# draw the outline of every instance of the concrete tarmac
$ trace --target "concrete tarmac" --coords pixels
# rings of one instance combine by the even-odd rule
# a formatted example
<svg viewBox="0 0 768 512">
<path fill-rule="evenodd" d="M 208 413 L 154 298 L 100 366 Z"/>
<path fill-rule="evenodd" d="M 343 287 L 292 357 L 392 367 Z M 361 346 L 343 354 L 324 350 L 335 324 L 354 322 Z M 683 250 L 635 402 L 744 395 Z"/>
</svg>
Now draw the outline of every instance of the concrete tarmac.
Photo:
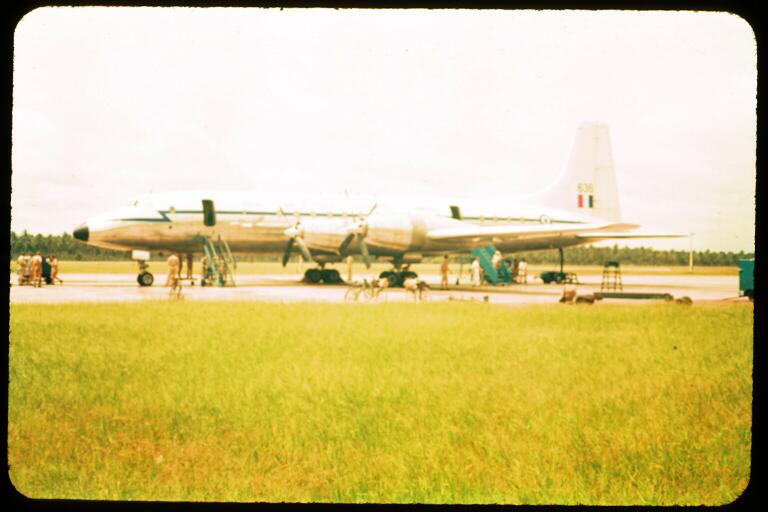
<svg viewBox="0 0 768 512">
<path fill-rule="evenodd" d="M 36 288 L 29 286 L 16 286 L 16 276 L 11 276 L 10 302 L 14 304 L 31 303 L 111 302 L 151 300 L 169 300 L 169 289 L 164 286 L 165 275 L 156 275 L 156 283 L 150 287 L 139 287 L 133 274 L 61 274 L 64 283 Z M 183 300 L 240 300 L 282 302 L 311 301 L 344 303 L 348 285 L 313 285 L 302 283 L 299 275 L 236 275 L 236 287 L 203 287 L 183 281 Z M 600 291 L 601 275 L 579 277 L 580 285 L 543 284 L 540 280 L 532 280 L 527 284 L 473 287 L 466 283 L 456 286 L 455 281 L 448 290 L 439 290 L 439 275 L 420 276 L 432 286 L 429 301 L 470 301 L 511 304 L 556 304 L 565 287 L 575 287 L 578 294 L 587 294 Z M 738 296 L 738 276 L 642 275 L 623 276 L 622 283 L 624 292 L 652 292 L 673 294 L 674 298 L 689 297 L 694 303 L 747 300 Z M 390 289 L 381 294 L 378 302 L 401 301 L 413 301 L 413 297 L 401 289 Z M 603 303 L 648 303 L 654 299 L 603 299 Z M 355 275 L 356 280 L 371 279 L 373 275 Z"/>
</svg>

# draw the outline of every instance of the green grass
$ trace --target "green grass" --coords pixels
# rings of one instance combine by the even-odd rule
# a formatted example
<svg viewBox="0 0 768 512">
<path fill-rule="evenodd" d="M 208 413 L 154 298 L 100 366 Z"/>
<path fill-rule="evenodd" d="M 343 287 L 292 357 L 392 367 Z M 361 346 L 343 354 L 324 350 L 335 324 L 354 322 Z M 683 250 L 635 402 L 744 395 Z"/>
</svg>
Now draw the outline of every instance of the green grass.
<svg viewBox="0 0 768 512">
<path fill-rule="evenodd" d="M 751 436 L 752 308 L 748 305 L 686 307 L 673 304 L 578 307 L 511 307 L 466 303 L 352 305 L 240 303 L 145 302 L 134 304 L 11 305 L 8 458 L 12 482 L 22 493 L 37 498 L 205 501 L 592 504 L 723 504 L 736 498 L 749 481 Z"/>
<path fill-rule="evenodd" d="M 646 266 L 624 265 L 621 270 L 624 275 L 652 274 L 671 275 L 738 275 L 738 268 L 734 266 L 695 266 L 691 273 L 687 266 Z M 139 265 L 133 261 L 60 261 L 60 275 L 86 273 L 109 274 L 137 274 Z M 277 259 L 273 262 L 238 262 L 237 272 L 243 274 L 298 274 L 298 266 L 294 261 L 283 267 Z M 602 266 L 594 265 L 566 265 L 564 270 L 582 275 L 601 275 L 603 270 Z M 373 263 L 370 270 L 366 270 L 362 263 L 356 262 L 353 267 L 354 273 L 378 273 L 392 268 L 391 264 L 380 262 Z M 412 265 L 411 269 L 421 274 L 439 275 L 439 263 L 421 263 Z M 534 276 L 545 270 L 559 270 L 558 264 L 528 265 L 528 276 Z M 165 261 L 150 261 L 150 271 L 156 274 L 163 274 L 167 269 Z M 346 276 L 347 268 L 346 263 L 339 263 L 332 266 L 340 271 L 342 276 Z M 457 262 L 451 262 L 451 270 L 455 275 L 461 267 Z M 194 261 L 193 270 L 198 274 L 200 269 L 200 261 Z M 17 272 L 16 262 L 11 262 L 10 270 L 13 275 Z M 464 271 L 467 272 L 469 266 L 464 264 Z M 304 269 L 311 268 L 306 263 Z"/>
</svg>

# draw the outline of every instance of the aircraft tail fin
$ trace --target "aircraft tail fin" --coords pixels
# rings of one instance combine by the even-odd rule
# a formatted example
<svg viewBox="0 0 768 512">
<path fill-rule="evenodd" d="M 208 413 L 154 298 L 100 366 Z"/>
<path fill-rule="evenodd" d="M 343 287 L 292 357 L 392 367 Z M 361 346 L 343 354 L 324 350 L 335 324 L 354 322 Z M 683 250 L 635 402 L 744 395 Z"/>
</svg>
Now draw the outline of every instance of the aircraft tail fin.
<svg viewBox="0 0 768 512">
<path fill-rule="evenodd" d="M 563 210 L 586 215 L 598 219 L 616 222 L 621 220 L 618 192 L 614 171 L 613 158 L 607 124 L 588 122 L 579 126 L 567 166 L 564 172 L 554 184 L 547 188 L 530 196 L 536 203 Z"/>
</svg>

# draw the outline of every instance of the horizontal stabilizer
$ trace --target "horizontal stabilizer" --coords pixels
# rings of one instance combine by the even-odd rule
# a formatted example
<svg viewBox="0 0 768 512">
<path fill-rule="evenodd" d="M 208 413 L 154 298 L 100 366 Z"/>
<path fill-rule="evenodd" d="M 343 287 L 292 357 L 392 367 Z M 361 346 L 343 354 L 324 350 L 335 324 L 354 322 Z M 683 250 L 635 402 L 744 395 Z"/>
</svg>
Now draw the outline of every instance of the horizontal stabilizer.
<svg viewBox="0 0 768 512">
<path fill-rule="evenodd" d="M 673 233 L 660 233 L 662 232 L 655 233 L 633 232 L 604 232 L 602 231 L 597 233 L 588 233 L 577 235 L 578 238 L 587 239 L 605 239 L 609 238 L 614 239 L 631 239 L 654 238 L 682 238 L 689 237 L 689 234 Z"/>
<path fill-rule="evenodd" d="M 480 226 L 468 224 L 466 226 L 431 230 L 427 234 L 428 239 L 441 242 L 454 241 L 478 241 L 494 239 L 527 239 L 560 234 L 575 236 L 588 236 L 593 234 L 597 237 L 604 237 L 601 232 L 621 232 L 639 227 L 638 225 L 622 223 L 591 223 L 593 224 L 553 225 L 544 224 L 531 226 L 507 225 Z"/>
</svg>

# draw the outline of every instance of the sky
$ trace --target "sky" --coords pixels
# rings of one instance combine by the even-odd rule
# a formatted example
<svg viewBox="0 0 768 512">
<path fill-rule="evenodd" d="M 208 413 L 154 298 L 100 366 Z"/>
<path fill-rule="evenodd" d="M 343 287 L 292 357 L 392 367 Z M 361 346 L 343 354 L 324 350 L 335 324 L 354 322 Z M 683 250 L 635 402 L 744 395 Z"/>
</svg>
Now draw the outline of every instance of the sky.
<svg viewBox="0 0 768 512">
<path fill-rule="evenodd" d="M 693 234 L 694 250 L 754 251 L 756 119 L 756 45 L 752 28 L 743 18 L 724 12 L 421 10 L 206 8 L 52 7 L 31 11 L 17 25 L 14 40 L 11 230 L 56 234 L 69 231 L 89 217 L 127 203 L 131 197 L 150 192 L 206 188 L 248 190 L 256 194 L 295 198 L 327 193 L 407 195 L 417 204 L 421 196 L 510 197 L 534 192 L 555 181 L 565 167 L 579 123 L 596 120 L 609 126 L 623 218 L 648 230 Z M 688 238 L 619 244 L 688 250 Z"/>
</svg>

